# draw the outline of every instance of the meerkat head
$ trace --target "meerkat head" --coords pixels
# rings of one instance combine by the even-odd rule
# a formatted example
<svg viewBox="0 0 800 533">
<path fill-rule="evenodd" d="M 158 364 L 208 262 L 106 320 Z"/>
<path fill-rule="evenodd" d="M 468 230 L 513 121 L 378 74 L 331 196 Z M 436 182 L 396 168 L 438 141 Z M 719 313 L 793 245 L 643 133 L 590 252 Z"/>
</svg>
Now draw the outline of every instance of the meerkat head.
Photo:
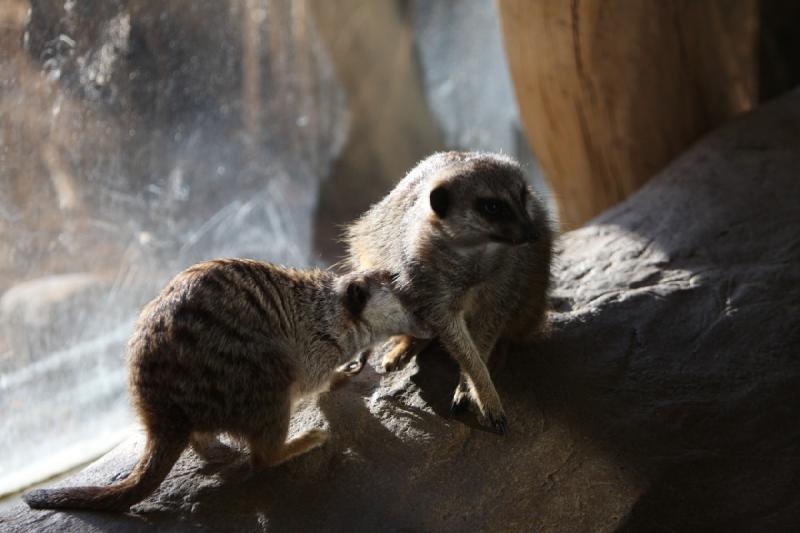
<svg viewBox="0 0 800 533">
<path fill-rule="evenodd" d="M 506 245 L 521 245 L 535 242 L 540 236 L 544 213 L 541 203 L 526 182 L 518 164 L 512 160 L 501 156 L 487 154 L 462 153 L 458 154 L 442 154 L 442 163 L 433 167 L 432 176 L 429 180 L 428 199 L 431 224 L 440 235 L 455 246 L 468 247 L 491 243 L 498 243 Z"/>
<path fill-rule="evenodd" d="M 373 270 L 354 273 L 344 276 L 338 281 L 336 289 L 348 317 L 361 335 L 366 335 L 365 344 L 375 343 L 395 335 L 409 335 L 419 338 L 431 338 L 433 334 L 430 328 L 414 314 L 412 310 L 401 301 L 399 290 L 395 287 L 392 276 L 386 271 Z"/>
</svg>

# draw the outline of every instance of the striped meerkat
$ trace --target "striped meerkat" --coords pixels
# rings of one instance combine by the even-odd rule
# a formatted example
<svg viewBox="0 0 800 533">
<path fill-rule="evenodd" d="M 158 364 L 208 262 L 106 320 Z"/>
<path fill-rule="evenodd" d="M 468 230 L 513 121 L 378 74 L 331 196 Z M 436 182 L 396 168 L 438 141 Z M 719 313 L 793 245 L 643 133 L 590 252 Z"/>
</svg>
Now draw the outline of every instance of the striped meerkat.
<svg viewBox="0 0 800 533">
<path fill-rule="evenodd" d="M 293 404 L 301 398 L 326 390 L 356 352 L 395 334 L 409 334 L 419 337 L 429 336 L 428 329 L 403 306 L 393 290 L 389 274 L 378 270 L 339 276 L 321 270 L 295 270 L 253 260 L 225 259 L 196 264 L 177 275 L 142 311 L 128 346 L 129 384 L 134 406 L 146 430 L 146 446 L 139 462 L 127 478 L 111 485 L 35 490 L 22 496 L 31 508 L 123 510 L 144 499 L 158 487 L 186 447 L 191 445 L 201 457 L 209 458 L 211 445 L 220 446 L 215 436 L 223 432 L 247 444 L 254 469 L 275 465 L 322 445 L 329 433 L 315 428 L 286 441 Z"/>
<path fill-rule="evenodd" d="M 347 229 L 345 239 L 350 249 L 345 263 L 350 269 L 379 268 L 398 273 L 397 283 L 418 315 L 432 328 L 440 342 L 461 367 L 461 379 L 451 404 L 454 412 L 475 404 L 487 424 L 501 434 L 507 432 L 507 420 L 485 363 L 499 341 L 526 341 L 535 337 L 544 328 L 552 244 L 552 231 L 544 205 L 526 182 L 519 165 L 513 159 L 495 154 L 468 152 L 448 152 L 433 154 L 413 168 L 382 201 L 376 204 Z M 383 366 L 386 371 L 396 370 L 430 342 L 404 336 L 392 340 L 394 346 L 384 355 Z"/>
</svg>

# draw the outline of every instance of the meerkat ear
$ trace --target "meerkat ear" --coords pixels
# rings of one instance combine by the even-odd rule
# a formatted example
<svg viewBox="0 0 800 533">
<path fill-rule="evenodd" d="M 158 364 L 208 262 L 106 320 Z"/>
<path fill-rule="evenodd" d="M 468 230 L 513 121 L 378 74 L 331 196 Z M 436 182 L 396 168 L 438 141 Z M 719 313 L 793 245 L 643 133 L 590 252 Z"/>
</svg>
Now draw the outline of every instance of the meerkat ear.
<svg viewBox="0 0 800 533">
<path fill-rule="evenodd" d="M 431 207 L 439 218 L 445 218 L 450 206 L 450 193 L 444 185 L 439 185 L 431 191 L 429 199 Z"/>
<path fill-rule="evenodd" d="M 349 282 L 346 288 L 344 302 L 346 309 L 354 316 L 360 315 L 366 305 L 369 298 L 369 291 L 363 280 L 354 280 Z"/>
</svg>

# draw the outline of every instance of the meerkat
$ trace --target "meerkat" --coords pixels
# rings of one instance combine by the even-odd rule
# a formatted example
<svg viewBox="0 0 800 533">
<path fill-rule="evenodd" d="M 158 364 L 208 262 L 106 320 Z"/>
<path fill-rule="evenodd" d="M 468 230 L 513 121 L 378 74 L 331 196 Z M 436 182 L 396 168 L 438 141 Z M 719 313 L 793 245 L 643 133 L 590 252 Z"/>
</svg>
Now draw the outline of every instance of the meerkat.
<svg viewBox="0 0 800 533">
<path fill-rule="evenodd" d="M 499 340 L 522 342 L 531 340 L 544 329 L 553 235 L 549 218 L 543 203 L 526 182 L 519 164 L 511 158 L 495 154 L 468 152 L 435 153 L 422 161 L 405 176 L 389 194 L 346 229 L 344 239 L 349 251 L 343 265 L 348 269 L 379 268 L 398 273 L 396 282 L 419 317 L 433 329 L 438 340 L 461 367 L 461 377 L 450 407 L 454 412 L 475 405 L 484 422 L 501 435 L 507 433 L 507 420 L 486 366 L 489 357 Z M 430 342 L 409 335 L 393 338 L 383 360 L 384 369 L 389 372 L 401 366 Z"/>
<path fill-rule="evenodd" d="M 329 433 L 315 428 L 286 441 L 293 404 L 299 399 L 326 390 L 356 352 L 396 334 L 429 337 L 430 331 L 398 300 L 387 272 L 373 271 L 338 276 L 329 271 L 289 269 L 254 260 L 228 259 L 200 263 L 185 270 L 170 281 L 159 296 L 143 309 L 128 345 L 129 383 L 133 403 L 146 431 L 146 447 L 137 465 L 125 479 L 111 485 L 34 490 L 22 496 L 30 507 L 38 509 L 74 509 L 125 510 L 147 497 L 159 486 L 188 445 L 205 458 L 218 433 L 228 434 L 248 445 L 251 465 L 257 469 L 277 465 L 323 444 Z"/>
</svg>

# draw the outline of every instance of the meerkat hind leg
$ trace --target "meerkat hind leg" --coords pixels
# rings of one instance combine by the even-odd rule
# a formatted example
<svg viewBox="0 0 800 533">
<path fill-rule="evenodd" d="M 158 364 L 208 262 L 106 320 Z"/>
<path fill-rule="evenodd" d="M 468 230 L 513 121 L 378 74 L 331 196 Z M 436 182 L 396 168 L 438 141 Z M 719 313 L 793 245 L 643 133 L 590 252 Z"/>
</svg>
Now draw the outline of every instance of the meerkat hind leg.
<svg viewBox="0 0 800 533">
<path fill-rule="evenodd" d="M 220 441 L 214 433 L 206 432 L 194 432 L 191 437 L 190 444 L 194 452 L 203 459 L 206 463 L 222 463 L 230 461 L 237 454 L 233 449 Z"/>
<path fill-rule="evenodd" d="M 288 440 L 278 452 L 273 455 L 271 466 L 276 466 L 308 452 L 323 445 L 329 439 L 329 432 L 319 429 L 311 429 L 293 438 Z"/>
<path fill-rule="evenodd" d="M 311 429 L 291 439 L 276 447 L 272 442 L 249 438 L 249 444 L 251 451 L 251 463 L 254 469 L 258 470 L 279 465 L 319 447 L 326 442 L 329 437 L 329 432 L 318 429 Z"/>
<path fill-rule="evenodd" d="M 328 432 L 317 429 L 311 429 L 287 441 L 291 409 L 288 396 L 281 398 L 276 398 L 271 415 L 260 421 L 261 430 L 254 434 L 252 433 L 246 437 L 250 451 L 250 461 L 253 469 L 258 470 L 278 465 L 322 445 L 329 436 Z"/>
</svg>

